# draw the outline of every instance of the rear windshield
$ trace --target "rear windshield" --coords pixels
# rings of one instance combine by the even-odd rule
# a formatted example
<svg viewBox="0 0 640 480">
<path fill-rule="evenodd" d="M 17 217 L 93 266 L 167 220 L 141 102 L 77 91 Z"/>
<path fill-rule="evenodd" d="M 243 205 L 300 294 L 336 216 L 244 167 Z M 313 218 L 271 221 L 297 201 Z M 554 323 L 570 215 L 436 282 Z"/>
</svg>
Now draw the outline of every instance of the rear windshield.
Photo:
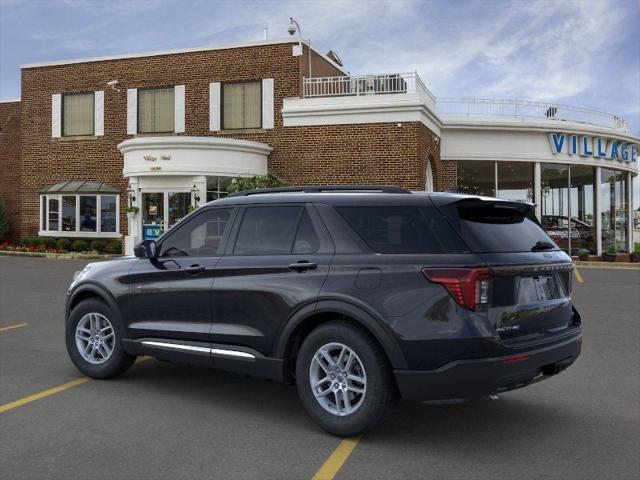
<svg viewBox="0 0 640 480">
<path fill-rule="evenodd" d="M 472 251 L 479 253 L 497 253 L 555 250 L 559 249 L 546 234 L 530 211 L 525 207 L 518 209 L 505 204 L 474 200 L 472 201 L 462 201 L 448 206 L 443 209 L 452 224 Z"/>
<path fill-rule="evenodd" d="M 392 254 L 453 253 L 469 251 L 456 233 L 450 227 L 435 207 L 415 206 L 345 206 L 335 208 L 338 212 L 367 245 L 372 250 L 379 253 Z"/>
</svg>

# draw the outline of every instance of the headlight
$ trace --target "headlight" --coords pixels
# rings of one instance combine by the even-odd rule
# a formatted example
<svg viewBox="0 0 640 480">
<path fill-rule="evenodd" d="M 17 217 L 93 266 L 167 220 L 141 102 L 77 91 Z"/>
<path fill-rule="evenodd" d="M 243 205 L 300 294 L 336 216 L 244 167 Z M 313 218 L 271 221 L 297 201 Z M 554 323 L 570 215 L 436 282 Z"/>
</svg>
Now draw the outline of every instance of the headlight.
<svg viewBox="0 0 640 480">
<path fill-rule="evenodd" d="M 73 277 L 69 290 L 87 274 L 90 269 L 91 265 L 90 263 L 82 269 L 83 270 L 77 271 L 73 274 Z"/>
</svg>

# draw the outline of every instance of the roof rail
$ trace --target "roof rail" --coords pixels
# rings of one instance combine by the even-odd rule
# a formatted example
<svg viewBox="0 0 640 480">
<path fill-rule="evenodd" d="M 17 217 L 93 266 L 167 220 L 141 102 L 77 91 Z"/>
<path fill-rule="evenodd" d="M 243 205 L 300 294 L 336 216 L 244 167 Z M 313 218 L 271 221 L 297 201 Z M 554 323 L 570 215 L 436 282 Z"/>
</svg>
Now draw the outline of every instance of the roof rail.
<svg viewBox="0 0 640 480">
<path fill-rule="evenodd" d="M 335 192 L 367 192 L 405 194 L 411 194 L 410 191 L 399 187 L 371 185 L 321 185 L 319 186 L 278 187 L 272 188 L 266 188 L 247 190 L 233 193 L 227 196 L 229 197 L 248 196 L 258 194 L 285 193 L 312 193 Z"/>
</svg>

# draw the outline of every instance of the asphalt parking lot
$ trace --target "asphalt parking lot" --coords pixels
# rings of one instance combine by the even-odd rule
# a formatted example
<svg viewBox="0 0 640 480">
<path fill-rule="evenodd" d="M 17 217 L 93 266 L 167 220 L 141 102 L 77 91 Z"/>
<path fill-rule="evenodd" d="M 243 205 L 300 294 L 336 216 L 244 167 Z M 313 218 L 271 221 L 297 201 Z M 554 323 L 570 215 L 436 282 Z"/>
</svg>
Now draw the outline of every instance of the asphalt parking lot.
<svg viewBox="0 0 640 480">
<path fill-rule="evenodd" d="M 540 479 L 640 479 L 639 443 L 640 433 L 640 270 L 582 268 L 573 295 L 584 322 L 583 355 L 572 368 L 555 378 L 502 396 L 497 400 L 484 399 L 454 406 L 430 406 L 401 402 L 383 428 L 348 443 L 322 432 L 307 418 L 292 387 L 217 371 L 177 366 L 152 360 L 141 362 L 120 378 L 107 381 L 81 380 L 60 391 L 49 390 L 81 378 L 68 359 L 64 346 L 63 325 L 64 293 L 73 273 L 87 262 L 0 256 L 0 479 L 122 479 L 127 478 L 150 479 L 312 479 L 317 472 L 340 479 L 493 479 L 497 478 Z M 39 392 L 50 393 L 38 399 Z"/>
</svg>

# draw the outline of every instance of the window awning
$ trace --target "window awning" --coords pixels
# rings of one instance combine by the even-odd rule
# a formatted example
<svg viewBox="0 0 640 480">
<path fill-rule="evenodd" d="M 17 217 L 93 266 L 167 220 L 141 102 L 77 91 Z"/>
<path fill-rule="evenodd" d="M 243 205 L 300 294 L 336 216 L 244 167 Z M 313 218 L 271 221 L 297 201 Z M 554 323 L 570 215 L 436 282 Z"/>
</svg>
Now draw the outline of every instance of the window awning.
<svg viewBox="0 0 640 480">
<path fill-rule="evenodd" d="M 42 194 L 52 193 L 61 194 L 117 194 L 122 190 L 102 182 L 90 181 L 81 181 L 74 180 L 70 181 L 62 182 L 53 185 L 39 192 Z"/>
</svg>

